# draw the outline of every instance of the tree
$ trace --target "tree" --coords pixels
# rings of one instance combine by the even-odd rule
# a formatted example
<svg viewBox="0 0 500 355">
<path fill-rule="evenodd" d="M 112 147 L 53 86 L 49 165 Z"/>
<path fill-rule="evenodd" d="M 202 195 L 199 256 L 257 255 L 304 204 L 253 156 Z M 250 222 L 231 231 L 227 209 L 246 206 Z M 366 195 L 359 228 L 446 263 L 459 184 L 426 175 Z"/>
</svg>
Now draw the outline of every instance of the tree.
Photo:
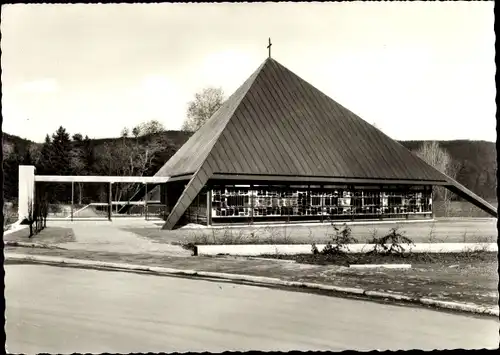
<svg viewBox="0 0 500 355">
<path fill-rule="evenodd" d="M 45 141 L 41 149 L 39 174 L 44 175 L 72 175 L 72 142 L 69 133 L 61 125 L 56 132 L 52 134 L 52 138 L 48 135 L 46 136 Z M 48 195 L 51 203 L 56 203 L 60 197 L 67 200 L 71 194 L 71 190 L 68 184 L 59 183 L 61 184 L 54 184 L 48 187 Z"/>
<path fill-rule="evenodd" d="M 29 225 L 30 235 L 29 233 L 29 238 L 31 238 L 41 230 L 40 224 L 41 218 L 41 211 L 40 204 L 36 201 L 30 198 L 28 200 L 28 215 L 25 221 L 25 223 Z"/>
<path fill-rule="evenodd" d="M 85 143 L 82 135 L 78 133 L 73 135 L 72 148 L 70 152 L 70 162 L 71 170 L 74 175 L 86 175 L 88 171 L 87 167 L 85 163 L 85 156 L 84 145 Z M 78 200 L 80 205 L 82 204 L 82 195 L 83 183 L 77 181 L 78 190 L 79 194 Z"/>
<path fill-rule="evenodd" d="M 14 145 L 11 143 L 4 141 L 2 143 L 3 150 L 2 155 L 3 153 L 3 159 L 5 160 L 10 158 L 14 151 Z"/>
<path fill-rule="evenodd" d="M 72 143 L 70 139 L 70 136 L 62 126 L 51 136 L 47 135 L 41 150 L 41 173 L 53 175 L 67 175 L 71 174 L 71 155 Z"/>
<path fill-rule="evenodd" d="M 137 126 L 133 128 L 132 131 L 132 135 L 136 138 L 138 138 L 140 134 L 140 130 L 139 126 Z"/>
<path fill-rule="evenodd" d="M 100 155 L 101 159 L 100 164 L 103 173 L 107 175 L 124 176 L 144 176 L 151 173 L 152 167 L 159 153 L 165 149 L 163 144 L 161 138 L 154 138 L 150 141 L 141 143 L 135 139 L 123 137 L 118 141 L 105 144 Z M 115 201 L 119 201 L 124 195 L 130 196 L 136 193 L 140 187 L 135 184 L 114 184 L 114 197 Z"/>
<path fill-rule="evenodd" d="M 72 145 L 69 133 L 61 125 L 56 132 L 52 136 L 53 167 L 58 175 L 71 175 L 71 153 Z"/>
<path fill-rule="evenodd" d="M 139 132 L 139 136 L 144 136 L 156 134 L 160 133 L 165 131 L 165 126 L 164 128 L 163 124 L 156 120 L 150 120 L 150 121 L 142 123 L 141 124 L 137 126 Z"/>
<path fill-rule="evenodd" d="M 39 145 L 35 144 L 30 144 L 28 148 L 28 151 L 31 158 L 32 164 L 33 165 L 37 168 L 40 164 L 41 156 L 41 148 Z"/>
<path fill-rule="evenodd" d="M 209 87 L 195 94 L 195 99 L 189 102 L 188 105 L 187 117 L 183 125 L 182 130 L 186 131 L 195 132 L 221 107 L 224 101 L 224 94 L 222 89 Z"/>
<path fill-rule="evenodd" d="M 165 128 L 163 124 L 156 120 L 152 120 L 145 122 L 141 123 L 130 130 L 128 127 L 123 128 L 121 132 L 120 137 L 125 138 L 129 137 L 130 131 L 135 138 L 145 136 L 152 135 L 160 133 L 165 131 Z"/>
<path fill-rule="evenodd" d="M 121 137 L 127 138 L 129 136 L 130 132 L 129 133 L 129 128 L 125 127 L 124 127 L 121 132 L 120 134 L 120 138 Z"/>
<path fill-rule="evenodd" d="M 100 156 L 100 168 L 104 174 L 122 176 L 143 176 L 153 174 L 160 154 L 171 148 L 165 140 L 164 136 L 157 134 L 165 131 L 163 124 L 156 120 L 152 120 L 138 124 L 130 130 L 127 126 L 121 130 L 121 138 L 113 142 L 109 142 L 105 143 Z M 115 201 L 119 201 L 123 197 L 127 198 L 133 196 L 141 187 L 136 184 L 113 184 Z M 129 138 L 129 132 L 131 132 L 134 138 Z M 146 137 L 143 139 L 137 139 L 140 137 Z"/>
<path fill-rule="evenodd" d="M 46 136 L 40 152 L 40 160 L 39 173 L 42 174 L 50 174 L 52 171 L 52 158 L 53 154 L 52 149 L 52 142 L 50 136 L 47 134 Z"/>
<path fill-rule="evenodd" d="M 453 159 L 446 149 L 441 148 L 438 142 L 434 141 L 425 141 L 414 153 L 423 160 L 436 169 L 453 179 L 455 179 L 461 167 L 460 164 Z M 453 194 L 447 188 L 440 186 L 436 186 L 433 191 L 436 199 L 443 201 L 446 215 L 448 212 L 450 203 Z"/>
<path fill-rule="evenodd" d="M 4 198 L 7 200 L 12 200 L 18 198 L 18 178 L 19 174 L 18 167 L 22 163 L 22 159 L 21 152 L 16 142 L 12 143 L 8 143 L 4 141 L 2 142 L 3 154 L 4 182 Z"/>
</svg>

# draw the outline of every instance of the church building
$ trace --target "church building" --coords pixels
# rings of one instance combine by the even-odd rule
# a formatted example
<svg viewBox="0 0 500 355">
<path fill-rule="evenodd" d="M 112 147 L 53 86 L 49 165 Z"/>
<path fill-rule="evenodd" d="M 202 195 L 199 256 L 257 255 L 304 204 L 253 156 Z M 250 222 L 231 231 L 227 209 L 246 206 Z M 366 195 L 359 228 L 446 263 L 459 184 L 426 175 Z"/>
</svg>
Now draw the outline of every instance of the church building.
<svg viewBox="0 0 500 355">
<path fill-rule="evenodd" d="M 268 57 L 258 68 L 225 102 L 220 108 L 176 153 L 154 176 L 169 177 L 168 182 L 160 186 L 161 200 L 167 211 L 164 229 L 172 229 L 187 223 L 196 223 L 208 225 L 307 221 L 312 222 L 394 219 L 432 219 L 432 187 L 438 185 L 444 186 L 482 208 L 496 214 L 496 209 L 464 187 L 424 162 L 403 146 L 326 95 L 273 59 Z M 404 118 L 397 124 L 404 124 Z"/>
</svg>

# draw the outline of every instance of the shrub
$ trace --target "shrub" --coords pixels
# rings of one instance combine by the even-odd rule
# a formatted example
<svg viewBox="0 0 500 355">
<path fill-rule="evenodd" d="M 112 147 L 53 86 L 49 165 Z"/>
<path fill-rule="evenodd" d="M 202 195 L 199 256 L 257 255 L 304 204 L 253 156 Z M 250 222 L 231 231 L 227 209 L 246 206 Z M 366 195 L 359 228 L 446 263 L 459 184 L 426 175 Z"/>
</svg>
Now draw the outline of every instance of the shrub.
<svg viewBox="0 0 500 355">
<path fill-rule="evenodd" d="M 249 236 L 250 243 L 251 243 L 255 244 L 259 242 L 259 236 L 257 235 L 255 231 L 252 231 Z"/>
<path fill-rule="evenodd" d="M 351 228 L 344 223 L 343 227 L 338 227 L 332 223 L 332 226 L 334 230 L 334 234 L 326 234 L 332 240 L 327 242 L 327 243 L 321 252 L 321 254 L 326 255 L 345 255 L 347 250 L 349 252 L 349 244 L 355 243 L 358 241 L 353 237 L 351 235 Z M 312 251 L 314 255 L 319 253 L 317 246 L 312 242 Z"/>
<path fill-rule="evenodd" d="M 48 212 L 50 212 L 52 214 L 58 214 L 62 212 L 63 210 L 62 206 L 59 204 L 52 204 L 48 205 Z"/>
<path fill-rule="evenodd" d="M 329 236 L 332 240 L 331 249 L 334 254 L 344 253 L 344 249 L 345 250 L 349 251 L 349 244 L 357 243 L 357 239 L 351 236 L 351 228 L 344 223 L 341 228 L 338 227 L 332 224 L 333 228 L 334 228 L 335 234 Z"/>
<path fill-rule="evenodd" d="M 404 232 L 400 232 L 397 227 L 391 229 L 389 233 L 385 236 L 379 238 L 375 237 L 368 243 L 374 244 L 374 248 L 366 254 L 372 254 L 374 253 L 386 255 L 395 254 L 403 256 L 406 250 L 403 244 L 406 244 L 416 246 L 411 239 L 403 235 Z"/>
</svg>

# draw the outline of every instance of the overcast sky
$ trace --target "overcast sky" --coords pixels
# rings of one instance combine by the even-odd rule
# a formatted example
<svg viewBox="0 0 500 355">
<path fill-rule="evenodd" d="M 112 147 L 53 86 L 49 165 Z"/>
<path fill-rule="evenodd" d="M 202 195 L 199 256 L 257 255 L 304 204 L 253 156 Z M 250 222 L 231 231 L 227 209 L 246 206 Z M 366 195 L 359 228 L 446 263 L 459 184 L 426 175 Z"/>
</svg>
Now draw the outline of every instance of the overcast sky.
<svg viewBox="0 0 500 355">
<path fill-rule="evenodd" d="M 118 136 L 123 126 L 132 126 L 146 120 L 157 119 L 169 129 L 179 129 L 186 114 L 187 103 L 197 91 L 208 86 L 221 86 L 228 97 L 266 58 L 268 37 L 272 38 L 272 57 L 329 96 L 396 139 L 467 139 L 496 141 L 494 2 L 347 2 L 342 3 L 178 4 L 42 5 L 2 5 L 1 42 L 3 131 L 41 142 L 47 133 L 52 134 L 61 124 L 72 134 L 78 132 L 96 138 Z"/>
</svg>

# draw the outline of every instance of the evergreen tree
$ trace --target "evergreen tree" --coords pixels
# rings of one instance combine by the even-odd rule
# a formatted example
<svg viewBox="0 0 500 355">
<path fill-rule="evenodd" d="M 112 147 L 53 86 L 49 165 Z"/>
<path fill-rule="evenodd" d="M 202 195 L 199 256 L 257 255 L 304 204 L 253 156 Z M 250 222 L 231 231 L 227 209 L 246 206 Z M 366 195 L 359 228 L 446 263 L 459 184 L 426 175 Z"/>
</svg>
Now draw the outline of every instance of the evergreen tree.
<svg viewBox="0 0 500 355">
<path fill-rule="evenodd" d="M 30 149 L 26 149 L 24 153 L 22 164 L 25 165 L 35 165 L 31 154 Z"/>
<path fill-rule="evenodd" d="M 52 152 L 52 168 L 55 172 L 56 175 L 71 175 L 71 152 L 72 146 L 69 134 L 61 125 L 58 130 L 52 135 L 52 144 L 51 148 Z"/>
<path fill-rule="evenodd" d="M 38 174 L 43 175 L 50 175 L 54 173 L 52 166 L 52 158 L 53 154 L 52 147 L 52 142 L 49 135 L 47 134 L 40 153 L 40 162 L 38 168 L 37 166 Z"/>
<path fill-rule="evenodd" d="M 8 200 L 17 199 L 18 197 L 18 189 L 19 167 L 23 160 L 21 148 L 17 142 L 14 142 L 12 146 L 12 150 L 9 155 L 5 157 L 3 162 L 4 174 L 4 199 Z"/>
<path fill-rule="evenodd" d="M 82 156 L 86 169 L 87 175 L 100 175 L 100 173 L 97 169 L 97 160 L 94 143 L 92 141 L 87 135 L 82 143 L 83 156 Z"/>
<path fill-rule="evenodd" d="M 73 141 L 77 143 L 81 143 L 83 140 L 83 136 L 79 133 L 77 133 L 72 136 Z"/>
</svg>

